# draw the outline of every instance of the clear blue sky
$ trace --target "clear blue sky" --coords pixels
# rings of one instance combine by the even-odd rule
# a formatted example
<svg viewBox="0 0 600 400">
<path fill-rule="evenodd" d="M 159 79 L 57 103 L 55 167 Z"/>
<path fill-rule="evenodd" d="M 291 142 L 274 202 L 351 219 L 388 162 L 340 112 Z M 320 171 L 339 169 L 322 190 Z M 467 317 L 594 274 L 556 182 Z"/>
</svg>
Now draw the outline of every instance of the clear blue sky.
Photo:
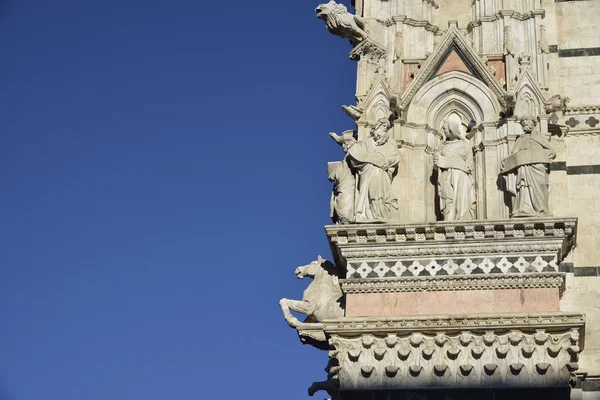
<svg viewBox="0 0 600 400">
<path fill-rule="evenodd" d="M 286 326 L 277 303 L 281 297 L 300 298 L 307 282 L 295 280 L 294 268 L 329 252 L 323 227 L 327 222 L 331 184 L 326 179 L 326 162 L 342 158 L 342 153 L 326 133 L 354 127 L 339 107 L 354 102 L 355 63 L 348 59 L 349 42 L 330 35 L 313 11 L 319 1 L 77 0 L 0 0 L 0 188 L 0 400 L 305 399 L 310 382 L 325 378 L 326 353 L 301 345 L 294 331 Z"/>
</svg>

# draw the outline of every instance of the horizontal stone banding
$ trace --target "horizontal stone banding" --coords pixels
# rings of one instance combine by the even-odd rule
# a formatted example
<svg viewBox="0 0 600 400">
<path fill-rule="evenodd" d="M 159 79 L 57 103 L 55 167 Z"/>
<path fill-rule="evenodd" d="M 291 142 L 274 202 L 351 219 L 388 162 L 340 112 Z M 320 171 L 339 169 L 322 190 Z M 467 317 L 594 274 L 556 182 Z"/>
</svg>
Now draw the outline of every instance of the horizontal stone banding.
<svg viewBox="0 0 600 400">
<path fill-rule="evenodd" d="M 483 275 L 456 276 L 448 277 L 425 277 L 391 278 L 347 279 L 340 281 L 343 292 L 347 294 L 360 293 L 412 292 L 425 291 L 481 290 L 528 288 L 559 288 L 561 294 L 564 289 L 565 273 L 545 273 L 528 275 L 514 274 L 509 274 L 497 276 Z"/>
</svg>

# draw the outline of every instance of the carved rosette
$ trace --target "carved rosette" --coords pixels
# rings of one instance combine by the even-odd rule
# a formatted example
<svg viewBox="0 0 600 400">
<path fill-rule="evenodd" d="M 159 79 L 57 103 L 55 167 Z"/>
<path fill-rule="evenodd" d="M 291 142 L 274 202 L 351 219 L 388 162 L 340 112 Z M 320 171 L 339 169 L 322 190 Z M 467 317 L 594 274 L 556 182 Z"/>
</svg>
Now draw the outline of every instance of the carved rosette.
<svg viewBox="0 0 600 400">
<path fill-rule="evenodd" d="M 324 324 L 325 330 L 335 351 L 331 352 L 337 360 L 336 378 L 341 390 L 382 389 L 457 388 L 489 387 L 494 388 L 521 387 L 557 387 L 569 385 L 571 375 L 578 367 L 577 363 L 580 350 L 580 334 L 583 330 L 584 320 L 583 315 L 547 314 L 530 318 L 526 316 L 507 316 L 503 318 L 468 317 L 461 319 L 435 318 L 383 320 L 351 320 L 329 321 Z"/>
</svg>

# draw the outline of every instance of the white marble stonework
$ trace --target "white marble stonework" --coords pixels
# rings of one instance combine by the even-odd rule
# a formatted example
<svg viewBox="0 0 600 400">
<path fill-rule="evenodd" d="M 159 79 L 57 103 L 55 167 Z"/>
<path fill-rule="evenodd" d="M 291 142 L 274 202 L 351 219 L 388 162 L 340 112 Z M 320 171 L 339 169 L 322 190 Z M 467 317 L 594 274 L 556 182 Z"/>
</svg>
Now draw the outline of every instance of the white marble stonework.
<svg viewBox="0 0 600 400">
<path fill-rule="evenodd" d="M 323 32 L 339 36 L 357 70 L 355 98 L 340 106 L 348 118 L 343 126 L 323 127 L 321 134 L 335 129 L 343 134 L 329 134 L 340 147 L 338 159 L 329 162 L 327 178 L 332 182 L 330 213 L 332 224 L 324 227 L 332 254 L 331 261 L 320 258 L 296 270 L 296 276 L 314 278 L 303 294 L 290 294 L 299 300 L 282 299 L 280 303 L 286 322 L 297 331 L 302 342 L 330 352 L 325 379 L 310 386 L 309 395 L 323 390 L 334 400 L 359 399 L 361 394 L 393 396 L 395 390 L 510 388 L 556 388 L 555 398 L 600 398 L 600 275 L 600 146 L 600 37 L 596 30 L 600 1 L 510 0 L 334 0 L 313 6 Z M 293 312 L 307 316 L 300 321 Z"/>
</svg>

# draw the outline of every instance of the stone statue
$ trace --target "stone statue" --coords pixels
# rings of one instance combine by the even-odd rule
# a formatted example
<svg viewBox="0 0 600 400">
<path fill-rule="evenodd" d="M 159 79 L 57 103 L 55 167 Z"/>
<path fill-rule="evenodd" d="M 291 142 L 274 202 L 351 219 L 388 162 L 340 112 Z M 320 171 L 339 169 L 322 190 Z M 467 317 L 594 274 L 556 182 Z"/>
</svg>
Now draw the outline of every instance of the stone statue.
<svg viewBox="0 0 600 400">
<path fill-rule="evenodd" d="M 501 166 L 501 172 L 504 176 L 507 191 L 513 196 L 511 217 L 544 216 L 550 215 L 548 202 L 549 172 L 549 165 L 556 155 L 552 149 L 549 141 L 542 135 L 532 133 L 537 124 L 534 118 L 529 116 L 523 116 L 520 121 L 524 133 L 517 138 L 511 155 L 503 160 Z"/>
<path fill-rule="evenodd" d="M 468 139 L 461 133 L 461 120 L 458 115 L 452 114 L 444 122 L 442 128 L 445 138 L 440 150 L 434 153 L 434 165 L 439 171 L 437 182 L 439 203 L 445 221 L 472 220 L 476 218 L 476 198 L 474 181 L 472 174 L 474 165 L 472 149 Z"/>
<path fill-rule="evenodd" d="M 355 45 L 369 37 L 366 31 L 366 20 L 359 16 L 349 13 L 345 5 L 336 3 L 334 0 L 332 0 L 327 3 L 321 4 L 314 10 L 317 12 L 317 18 L 324 20 L 327 28 L 329 32 L 340 37 L 347 38 Z"/>
<path fill-rule="evenodd" d="M 388 132 L 392 125 L 388 119 L 382 118 L 370 128 L 371 136 L 360 141 L 349 148 L 347 157 L 353 170 L 357 176 L 357 188 L 355 206 L 356 222 L 385 222 L 391 218 L 393 210 L 398 208 L 397 199 L 392 192 L 392 179 L 396 172 L 400 157 L 395 141 L 389 139 Z"/>
<path fill-rule="evenodd" d="M 302 323 L 290 313 L 290 309 L 308 316 L 303 323 L 319 323 L 326 319 L 331 319 L 342 318 L 344 315 L 343 304 L 343 294 L 339 285 L 338 272 L 336 266 L 332 263 L 318 256 L 318 259 L 306 265 L 296 268 L 295 273 L 298 278 L 310 277 L 314 279 L 303 293 L 302 301 L 292 300 L 284 298 L 279 301 L 285 318 L 289 325 L 295 328 L 299 327 Z"/>
<path fill-rule="evenodd" d="M 334 186 L 331 198 L 330 207 L 330 217 L 335 224 L 347 224 L 354 222 L 355 214 L 354 209 L 356 181 L 346 156 L 341 162 L 333 162 L 328 164 L 328 179 L 334 183 Z M 355 132 L 352 130 L 347 130 L 340 136 L 330 131 L 330 135 L 336 143 L 342 146 L 345 153 L 357 142 L 354 136 Z"/>
<path fill-rule="evenodd" d="M 559 93 L 549 98 L 544 104 L 546 113 L 550 114 L 554 112 L 561 111 L 564 113 L 568 103 L 570 102 L 570 97 L 562 97 Z"/>
</svg>

